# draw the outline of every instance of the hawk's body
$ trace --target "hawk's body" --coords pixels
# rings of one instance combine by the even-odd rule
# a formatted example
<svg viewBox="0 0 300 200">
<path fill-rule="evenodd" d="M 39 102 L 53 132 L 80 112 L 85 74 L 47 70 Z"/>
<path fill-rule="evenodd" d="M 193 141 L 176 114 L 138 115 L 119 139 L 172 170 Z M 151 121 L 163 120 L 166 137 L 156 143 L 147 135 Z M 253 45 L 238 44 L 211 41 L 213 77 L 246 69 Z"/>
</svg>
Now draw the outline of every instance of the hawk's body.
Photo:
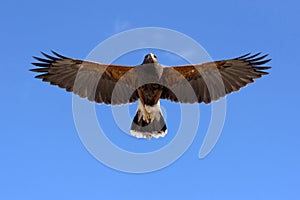
<svg viewBox="0 0 300 200">
<path fill-rule="evenodd" d="M 267 55 L 258 57 L 259 54 L 249 56 L 249 54 L 233 59 L 192 65 L 166 67 L 162 67 L 154 54 L 147 54 L 142 64 L 135 67 L 116 65 L 110 65 L 87 61 L 78 60 L 65 57 L 53 52 L 58 57 L 55 57 L 42 53 L 48 59 L 33 57 L 41 62 L 32 64 L 41 68 L 32 69 L 31 71 L 43 73 L 35 77 L 52 84 L 64 88 L 68 91 L 72 91 L 82 97 L 98 103 L 104 103 L 113 105 L 131 103 L 140 100 L 137 111 L 131 127 L 131 134 L 140 138 L 163 137 L 167 131 L 166 125 L 161 112 L 159 99 L 167 99 L 175 102 L 190 103 L 209 103 L 243 87 L 257 78 L 269 73 L 264 71 L 271 67 L 260 66 L 271 60 L 263 60 Z"/>
<path fill-rule="evenodd" d="M 136 72 L 142 79 L 138 81 L 138 85 L 141 85 L 137 90 L 140 101 L 138 107 L 137 112 L 133 120 L 131 127 L 131 134 L 139 138 L 147 137 L 145 138 L 149 139 L 152 137 L 158 138 L 159 137 L 164 137 L 167 132 L 166 125 L 161 111 L 160 104 L 159 100 L 163 91 L 163 87 L 160 83 L 161 83 L 161 77 L 163 73 L 163 67 L 159 64 L 157 59 L 154 54 L 147 54 L 141 66 L 138 66 Z"/>
</svg>

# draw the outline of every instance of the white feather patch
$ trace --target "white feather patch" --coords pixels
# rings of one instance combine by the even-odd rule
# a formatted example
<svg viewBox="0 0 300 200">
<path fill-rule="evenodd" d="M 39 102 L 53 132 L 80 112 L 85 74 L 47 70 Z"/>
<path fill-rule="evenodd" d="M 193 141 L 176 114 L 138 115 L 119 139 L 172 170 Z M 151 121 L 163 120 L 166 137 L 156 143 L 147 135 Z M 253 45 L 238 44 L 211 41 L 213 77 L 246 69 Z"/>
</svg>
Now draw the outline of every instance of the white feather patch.
<svg viewBox="0 0 300 200">
<path fill-rule="evenodd" d="M 131 135 L 136 137 L 139 138 L 145 138 L 149 140 L 153 137 L 157 139 L 161 137 L 163 137 L 167 134 L 167 130 L 164 132 L 141 132 L 133 130 L 130 130 Z"/>
</svg>

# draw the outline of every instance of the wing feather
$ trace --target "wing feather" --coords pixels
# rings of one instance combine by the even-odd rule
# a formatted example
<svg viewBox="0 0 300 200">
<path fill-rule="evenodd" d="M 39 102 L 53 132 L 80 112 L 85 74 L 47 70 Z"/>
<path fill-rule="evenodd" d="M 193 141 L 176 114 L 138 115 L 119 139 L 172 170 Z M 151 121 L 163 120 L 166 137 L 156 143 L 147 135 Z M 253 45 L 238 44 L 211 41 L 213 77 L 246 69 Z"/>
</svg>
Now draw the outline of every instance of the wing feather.
<svg viewBox="0 0 300 200">
<path fill-rule="evenodd" d="M 163 82 L 166 87 L 163 91 L 161 98 L 177 102 L 192 103 L 199 102 L 209 103 L 213 100 L 216 100 L 245 86 L 250 83 L 254 82 L 254 79 L 262 77 L 264 75 L 269 74 L 265 70 L 272 68 L 268 66 L 262 66 L 270 61 L 272 59 L 266 59 L 267 55 L 262 55 L 259 53 L 252 55 L 249 53 L 242 56 L 228 60 L 224 60 L 193 65 L 178 66 L 168 67 L 164 68 L 163 78 Z M 187 86 L 185 82 L 189 83 L 193 90 L 194 94 L 187 94 Z M 174 96 L 173 90 L 177 91 L 176 95 Z M 182 98 L 179 96 L 185 96 Z"/>
<path fill-rule="evenodd" d="M 134 102 L 138 99 L 138 95 L 134 88 L 135 88 L 135 83 L 137 78 L 132 67 L 128 66 L 114 65 L 110 65 L 87 61 L 78 60 L 66 57 L 52 51 L 54 56 L 41 52 L 45 58 L 33 57 L 35 59 L 40 62 L 31 63 L 39 68 L 29 70 L 39 74 L 35 77 L 51 84 L 64 88 L 69 92 L 73 92 L 81 97 L 86 98 L 91 101 L 94 101 L 98 103 L 115 104 L 122 104 Z M 114 91 L 115 87 L 118 82 L 118 90 Z M 132 94 L 127 94 L 128 91 Z"/>
</svg>

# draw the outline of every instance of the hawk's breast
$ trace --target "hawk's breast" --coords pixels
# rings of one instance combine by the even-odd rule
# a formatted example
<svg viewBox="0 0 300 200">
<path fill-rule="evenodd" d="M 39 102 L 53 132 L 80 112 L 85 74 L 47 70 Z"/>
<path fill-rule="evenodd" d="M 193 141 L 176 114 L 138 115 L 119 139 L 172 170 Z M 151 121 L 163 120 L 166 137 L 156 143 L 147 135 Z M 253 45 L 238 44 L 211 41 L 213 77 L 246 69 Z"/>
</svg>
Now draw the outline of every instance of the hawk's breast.
<svg viewBox="0 0 300 200">
<path fill-rule="evenodd" d="M 162 92 L 163 88 L 160 84 L 146 84 L 142 86 L 141 85 L 140 90 L 141 90 L 143 95 L 142 97 L 144 101 L 145 104 L 148 105 L 152 106 L 156 104 L 157 104 L 158 101 Z"/>
</svg>

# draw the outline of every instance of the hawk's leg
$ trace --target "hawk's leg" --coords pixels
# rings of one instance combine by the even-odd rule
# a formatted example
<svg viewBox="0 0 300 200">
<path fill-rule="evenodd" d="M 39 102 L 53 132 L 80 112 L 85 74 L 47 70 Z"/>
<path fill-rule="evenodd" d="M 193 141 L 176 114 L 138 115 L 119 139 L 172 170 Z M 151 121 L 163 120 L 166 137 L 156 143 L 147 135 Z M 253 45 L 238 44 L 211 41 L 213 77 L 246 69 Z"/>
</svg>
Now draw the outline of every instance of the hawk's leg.
<svg viewBox="0 0 300 200">
<path fill-rule="evenodd" d="M 142 89 L 138 89 L 138 93 L 140 98 L 140 100 L 143 106 L 142 105 L 144 113 L 143 118 L 147 123 L 150 123 L 151 121 L 151 116 L 149 112 L 147 110 L 145 106 L 145 103 L 143 98 L 143 94 L 141 90 Z"/>
<path fill-rule="evenodd" d="M 144 111 L 144 116 L 143 117 L 146 122 L 149 123 L 151 122 L 151 117 L 150 113 L 148 113 L 145 107 L 146 106 L 143 107 Z"/>
</svg>

